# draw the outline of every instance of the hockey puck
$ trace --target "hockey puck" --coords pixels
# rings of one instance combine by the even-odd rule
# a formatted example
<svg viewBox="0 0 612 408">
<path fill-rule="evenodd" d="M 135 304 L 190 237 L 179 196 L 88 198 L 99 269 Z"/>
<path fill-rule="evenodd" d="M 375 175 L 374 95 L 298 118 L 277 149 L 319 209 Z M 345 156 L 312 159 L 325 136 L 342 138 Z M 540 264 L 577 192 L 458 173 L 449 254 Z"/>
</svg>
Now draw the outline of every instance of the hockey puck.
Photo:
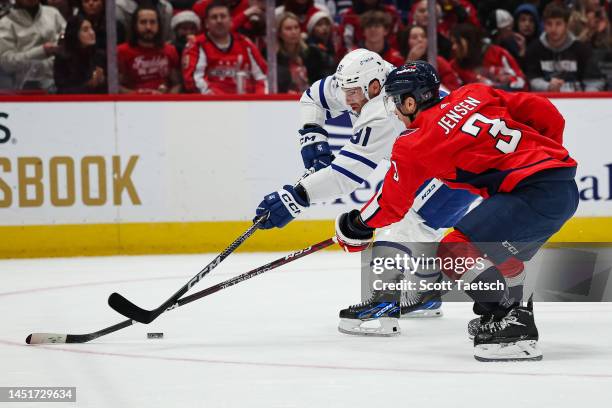
<svg viewBox="0 0 612 408">
<path fill-rule="evenodd" d="M 147 338 L 150 339 L 162 339 L 163 337 L 163 333 L 147 333 Z"/>
</svg>

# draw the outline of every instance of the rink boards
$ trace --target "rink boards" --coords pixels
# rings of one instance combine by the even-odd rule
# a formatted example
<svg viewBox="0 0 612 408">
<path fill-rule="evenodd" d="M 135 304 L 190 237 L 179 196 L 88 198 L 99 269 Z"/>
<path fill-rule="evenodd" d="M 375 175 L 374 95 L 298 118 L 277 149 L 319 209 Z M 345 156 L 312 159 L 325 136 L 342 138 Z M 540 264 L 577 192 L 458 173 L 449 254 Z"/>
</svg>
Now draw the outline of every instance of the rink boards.
<svg viewBox="0 0 612 408">
<path fill-rule="evenodd" d="M 302 173 L 296 130 L 299 119 L 298 103 L 285 97 L 262 100 L 173 100 L 143 101 L 131 98 L 15 102 L 9 99 L 0 102 L 0 230 L 4 239 L 0 245 L 0 257 L 19 257 L 216 251 L 223 248 L 246 228 L 264 194 L 297 181 Z M 560 241 L 612 241 L 612 139 L 609 133 L 612 126 L 612 97 L 552 98 L 566 119 L 565 145 L 579 164 L 577 180 L 581 193 L 581 203 L 576 215 L 553 240 Z M 358 191 L 332 203 L 314 206 L 303 218 L 282 230 L 257 232 L 242 248 L 246 250 L 258 251 L 295 249 L 327 238 L 333 234 L 333 220 L 338 213 L 360 206 L 367 201 L 384 175 L 384 162 Z M 349 141 L 349 130 L 331 126 L 332 147 Z"/>
</svg>

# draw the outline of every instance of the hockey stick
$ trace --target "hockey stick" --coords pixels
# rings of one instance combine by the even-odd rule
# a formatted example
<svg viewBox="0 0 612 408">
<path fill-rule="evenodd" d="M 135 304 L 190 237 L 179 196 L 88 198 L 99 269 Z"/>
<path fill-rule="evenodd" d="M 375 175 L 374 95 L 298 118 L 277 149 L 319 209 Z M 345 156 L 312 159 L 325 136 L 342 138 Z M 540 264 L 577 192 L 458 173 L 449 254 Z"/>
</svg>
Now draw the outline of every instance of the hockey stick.
<svg viewBox="0 0 612 408">
<path fill-rule="evenodd" d="M 169 311 L 177 308 L 214 293 L 232 286 L 261 274 L 289 263 L 330 246 L 336 241 L 331 238 L 306 248 L 291 253 L 267 264 L 222 282 L 180 299 L 174 304 L 167 308 L 165 311 Z M 50 344 L 73 343 L 85 343 L 105 335 L 115 332 L 132 325 L 138 322 L 129 319 L 122 322 L 98 331 L 86 334 L 65 334 L 43 333 L 33 333 L 27 336 L 26 341 L 27 344 Z"/>
<path fill-rule="evenodd" d="M 175 293 L 158 307 L 151 310 L 142 309 L 121 295 L 115 292 L 110 295 L 108 299 L 109 306 L 119 313 L 131 319 L 141 323 L 148 324 L 153 321 L 169 307 L 174 304 L 187 292 L 205 276 L 215 268 L 244 242 L 265 222 L 269 215 L 267 213 L 258 217 L 250 227 L 197 274 L 192 278 Z"/>
</svg>

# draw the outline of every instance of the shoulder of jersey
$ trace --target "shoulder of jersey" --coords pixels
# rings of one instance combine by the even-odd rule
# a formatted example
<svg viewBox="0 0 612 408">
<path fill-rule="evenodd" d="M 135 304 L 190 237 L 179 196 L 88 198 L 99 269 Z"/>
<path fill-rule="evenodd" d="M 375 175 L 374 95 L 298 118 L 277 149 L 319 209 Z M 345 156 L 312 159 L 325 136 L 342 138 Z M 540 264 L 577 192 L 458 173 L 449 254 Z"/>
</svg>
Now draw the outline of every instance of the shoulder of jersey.
<svg viewBox="0 0 612 408">
<path fill-rule="evenodd" d="M 252 41 L 247 37 L 244 35 L 237 32 L 233 32 L 232 34 L 234 37 L 234 41 L 238 42 L 242 42 L 246 43 L 250 45 L 254 45 Z"/>
</svg>

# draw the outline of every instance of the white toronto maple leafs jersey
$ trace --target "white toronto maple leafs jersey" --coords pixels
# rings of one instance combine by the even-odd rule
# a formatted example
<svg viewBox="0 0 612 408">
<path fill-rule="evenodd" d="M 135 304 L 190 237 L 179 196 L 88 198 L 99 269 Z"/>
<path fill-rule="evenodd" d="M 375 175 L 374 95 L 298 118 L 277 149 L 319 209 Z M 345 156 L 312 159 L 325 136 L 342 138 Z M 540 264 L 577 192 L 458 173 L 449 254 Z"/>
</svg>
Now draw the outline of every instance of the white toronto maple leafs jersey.
<svg viewBox="0 0 612 408">
<path fill-rule="evenodd" d="M 346 103 L 344 95 L 333 76 L 329 76 L 314 83 L 302 96 L 300 100 L 302 125 L 309 124 L 324 125 L 326 119 L 339 116 L 345 112 L 350 112 L 353 125 L 352 136 L 346 143 L 339 152 L 335 152 L 335 158 L 331 165 L 307 177 L 300 182 L 307 192 L 311 202 L 320 202 L 335 198 L 352 192 L 357 189 L 381 161 L 390 157 L 393 144 L 398 136 L 406 128 L 403 124 L 394 114 L 387 112 L 384 102 L 384 90 L 376 97 L 367 102 L 362 109 L 360 115 L 356 115 Z"/>
</svg>

